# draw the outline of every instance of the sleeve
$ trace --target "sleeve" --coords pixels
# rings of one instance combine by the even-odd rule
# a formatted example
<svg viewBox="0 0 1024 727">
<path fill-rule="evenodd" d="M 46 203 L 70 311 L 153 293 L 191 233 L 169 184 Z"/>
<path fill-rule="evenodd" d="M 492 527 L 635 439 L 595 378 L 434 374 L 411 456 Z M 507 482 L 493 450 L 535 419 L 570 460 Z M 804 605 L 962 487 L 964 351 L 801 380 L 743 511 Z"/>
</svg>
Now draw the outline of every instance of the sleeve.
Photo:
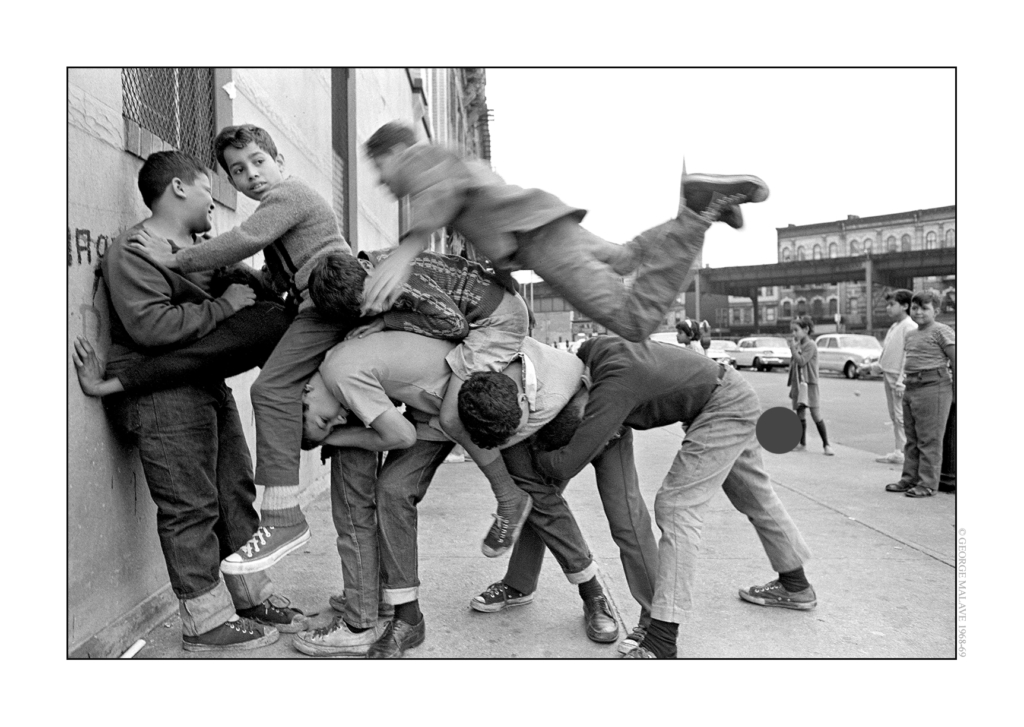
<svg viewBox="0 0 1024 727">
<path fill-rule="evenodd" d="M 581 425 L 576 431 L 568 445 L 552 452 L 537 452 L 535 458 L 538 469 L 544 474 L 557 480 L 568 480 L 575 476 L 600 453 L 611 438 L 617 433 L 634 406 L 635 394 L 617 377 L 599 381 L 592 387 Z"/>
<path fill-rule="evenodd" d="M 187 302 L 176 304 L 172 302 L 172 288 L 166 276 L 141 252 L 117 244 L 107 253 L 112 257 L 106 269 L 107 283 L 111 302 L 127 333 L 137 345 L 143 348 L 179 345 L 192 342 L 212 331 L 218 323 L 232 314 L 228 301 L 218 298 L 197 303 Z"/>
<path fill-rule="evenodd" d="M 297 195 L 279 185 L 264 198 L 251 216 L 240 225 L 203 243 L 177 253 L 176 260 L 182 272 L 193 272 L 211 269 L 239 262 L 258 253 L 292 229 L 308 214 L 308 208 Z"/>
<path fill-rule="evenodd" d="M 386 329 L 405 331 L 440 339 L 457 341 L 465 338 L 469 331 L 469 323 L 452 298 L 429 280 L 417 279 L 414 287 L 407 285 L 399 304 L 388 311 L 383 316 Z"/>
<path fill-rule="evenodd" d="M 411 220 L 409 228 L 404 234 L 403 238 L 415 234 L 423 234 L 428 235 L 452 222 L 459 214 L 468 195 L 468 189 L 465 177 L 450 177 L 436 182 L 410 198 Z"/>
<path fill-rule="evenodd" d="M 813 341 L 807 339 L 806 343 L 799 344 L 793 351 L 793 358 L 799 366 L 805 366 L 811 363 L 814 358 L 816 358 L 817 348 Z"/>
<path fill-rule="evenodd" d="M 354 414 L 368 427 L 381 415 L 397 407 L 387 395 L 381 383 L 381 377 L 377 366 L 371 363 L 365 364 L 340 365 L 326 373 L 322 368 L 321 372 L 328 381 L 334 395 Z"/>
</svg>

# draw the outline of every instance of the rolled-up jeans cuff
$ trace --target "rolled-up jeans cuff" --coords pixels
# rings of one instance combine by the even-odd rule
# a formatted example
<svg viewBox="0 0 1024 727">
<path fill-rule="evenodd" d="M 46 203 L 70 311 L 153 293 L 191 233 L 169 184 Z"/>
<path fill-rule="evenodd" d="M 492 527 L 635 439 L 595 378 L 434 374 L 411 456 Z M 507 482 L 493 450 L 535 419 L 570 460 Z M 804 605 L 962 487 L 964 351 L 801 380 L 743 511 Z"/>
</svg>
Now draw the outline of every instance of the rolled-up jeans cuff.
<svg viewBox="0 0 1024 727">
<path fill-rule="evenodd" d="M 407 587 L 409 588 L 391 589 L 384 589 L 382 594 L 384 603 L 392 605 L 399 605 L 412 602 L 418 600 L 418 587 Z"/>
<path fill-rule="evenodd" d="M 222 578 L 211 590 L 193 598 L 179 600 L 179 612 L 181 617 L 183 634 L 191 636 L 197 636 L 218 627 L 229 620 L 236 613 L 231 596 Z"/>
<path fill-rule="evenodd" d="M 234 575 L 222 574 L 226 586 L 230 594 L 236 610 L 251 608 L 265 602 L 274 592 L 273 583 L 266 570 L 244 575 Z"/>
<path fill-rule="evenodd" d="M 593 561 L 585 568 L 581 571 L 573 573 L 564 573 L 571 584 L 578 585 L 587 582 L 597 575 L 598 575 L 599 571 L 597 563 Z"/>
</svg>

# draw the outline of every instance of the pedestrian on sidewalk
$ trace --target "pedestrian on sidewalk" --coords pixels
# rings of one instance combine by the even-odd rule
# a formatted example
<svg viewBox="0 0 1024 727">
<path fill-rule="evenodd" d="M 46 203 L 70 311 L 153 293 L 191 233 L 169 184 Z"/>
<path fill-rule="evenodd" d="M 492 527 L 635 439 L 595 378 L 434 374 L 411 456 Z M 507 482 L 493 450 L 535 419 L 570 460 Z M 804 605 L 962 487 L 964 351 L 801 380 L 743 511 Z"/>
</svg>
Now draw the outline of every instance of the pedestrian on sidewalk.
<svg viewBox="0 0 1024 727">
<path fill-rule="evenodd" d="M 917 325 L 909 315 L 913 293 L 905 289 L 897 289 L 886 294 L 886 312 L 894 321 L 887 332 L 884 340 L 882 353 L 876 363 L 871 364 L 871 374 L 882 375 L 888 410 L 893 428 L 895 447 L 894 451 L 874 460 L 884 464 L 903 464 L 906 439 L 904 428 L 903 414 L 905 343 L 906 334 L 912 330 L 916 330 Z"/>
<path fill-rule="evenodd" d="M 900 480 L 885 487 L 888 492 L 903 492 L 907 497 L 920 498 L 933 496 L 939 487 L 943 460 L 943 442 L 950 409 L 955 397 L 955 332 L 948 326 L 935 320 L 936 313 L 942 299 L 935 291 L 927 290 L 913 294 L 910 313 L 918 328 L 907 332 L 905 340 L 905 375 L 906 389 L 903 402 L 903 413 L 906 437 L 905 459 Z"/>
<path fill-rule="evenodd" d="M 827 430 L 820 411 L 818 353 L 816 344 L 811 338 L 814 328 L 812 319 L 805 315 L 793 320 L 791 324 L 792 338 L 788 341 L 791 352 L 791 360 L 788 382 L 793 409 L 797 413 L 801 423 L 801 435 L 800 442 L 796 449 L 801 451 L 806 449 L 807 413 L 808 408 L 823 443 L 825 456 L 833 456 L 834 452 L 829 444 Z"/>
</svg>

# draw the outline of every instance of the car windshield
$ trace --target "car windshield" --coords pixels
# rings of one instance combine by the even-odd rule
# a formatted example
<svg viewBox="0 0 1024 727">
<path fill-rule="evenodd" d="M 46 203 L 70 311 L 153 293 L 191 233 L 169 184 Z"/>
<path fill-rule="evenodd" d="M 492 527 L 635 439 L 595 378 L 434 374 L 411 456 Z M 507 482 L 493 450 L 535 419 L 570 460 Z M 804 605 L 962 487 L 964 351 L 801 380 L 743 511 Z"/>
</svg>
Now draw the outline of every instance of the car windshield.
<svg viewBox="0 0 1024 727">
<path fill-rule="evenodd" d="M 757 347 L 787 348 L 787 344 L 784 338 L 765 338 L 757 340 Z"/>
<path fill-rule="evenodd" d="M 881 350 L 882 346 L 877 339 L 872 336 L 862 335 L 846 335 L 839 338 L 838 343 L 840 348 L 856 348 Z"/>
<path fill-rule="evenodd" d="M 736 344 L 730 341 L 718 340 L 712 340 L 710 343 L 710 348 L 730 351 L 739 348 Z"/>
</svg>

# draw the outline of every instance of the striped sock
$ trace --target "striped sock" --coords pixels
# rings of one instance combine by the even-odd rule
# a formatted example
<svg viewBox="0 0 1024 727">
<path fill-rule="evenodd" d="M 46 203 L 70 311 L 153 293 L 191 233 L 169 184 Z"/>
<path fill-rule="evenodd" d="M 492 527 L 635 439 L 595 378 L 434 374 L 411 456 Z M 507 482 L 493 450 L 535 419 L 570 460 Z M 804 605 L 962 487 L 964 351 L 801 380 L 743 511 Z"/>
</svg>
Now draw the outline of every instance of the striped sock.
<svg viewBox="0 0 1024 727">
<path fill-rule="evenodd" d="M 299 486 L 267 486 L 264 491 L 261 509 L 261 524 L 268 526 L 288 526 L 302 524 L 305 520 L 298 503 Z"/>
</svg>

